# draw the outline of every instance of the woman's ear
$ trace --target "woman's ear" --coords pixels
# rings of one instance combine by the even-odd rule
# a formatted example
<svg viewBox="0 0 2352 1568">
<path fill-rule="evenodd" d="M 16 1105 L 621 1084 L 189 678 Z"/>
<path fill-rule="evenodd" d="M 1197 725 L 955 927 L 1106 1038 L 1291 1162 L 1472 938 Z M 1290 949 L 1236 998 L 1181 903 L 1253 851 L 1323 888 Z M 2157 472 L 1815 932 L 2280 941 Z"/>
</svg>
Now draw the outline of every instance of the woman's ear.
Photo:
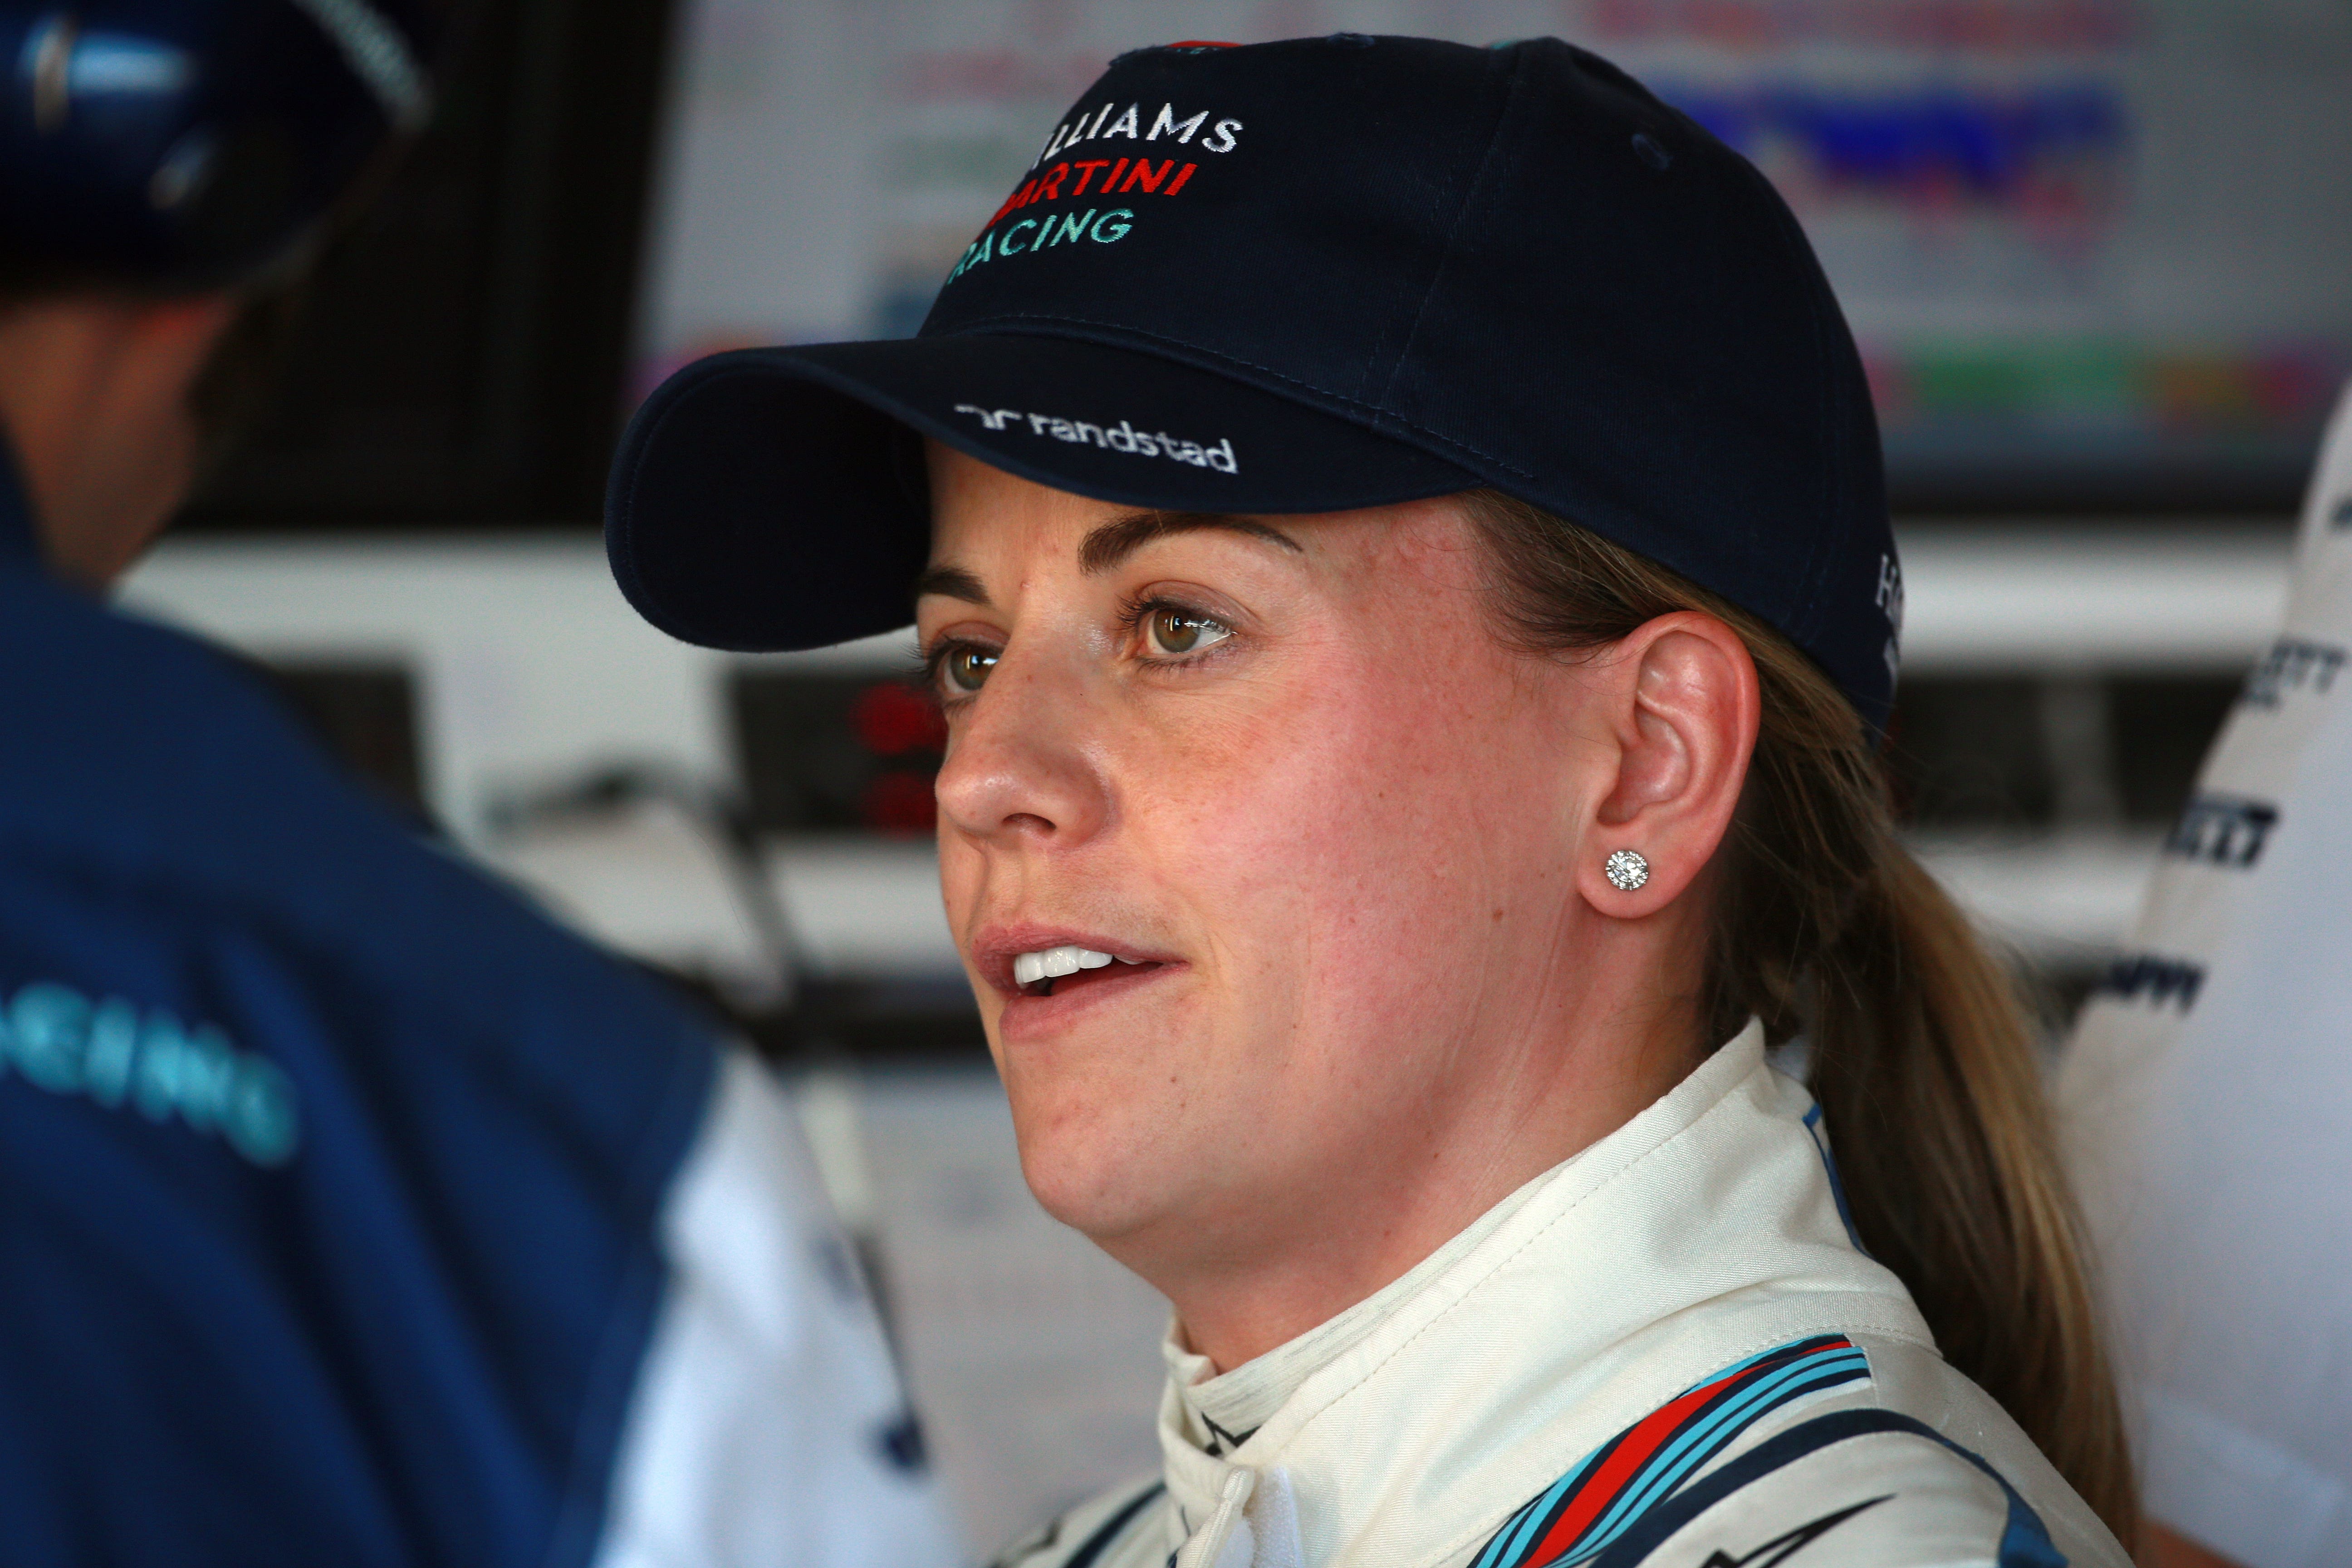
<svg viewBox="0 0 2352 1568">
<path fill-rule="evenodd" d="M 1691 610 L 1661 616 L 1643 625 L 1604 656 L 1611 678 L 1599 682 L 1603 721 L 1614 743 L 1615 771 L 1594 806 L 1574 868 L 1579 891 L 1595 910 L 1614 918 L 1638 918 L 1658 911 L 1677 898 L 1709 861 L 1728 828 L 1740 796 L 1759 723 L 1760 700 L 1754 663 L 1738 634 L 1717 617 Z M 1618 887 L 1603 868 L 1609 856 L 1623 848 L 1646 863 L 1646 878 L 1632 888 Z"/>
</svg>

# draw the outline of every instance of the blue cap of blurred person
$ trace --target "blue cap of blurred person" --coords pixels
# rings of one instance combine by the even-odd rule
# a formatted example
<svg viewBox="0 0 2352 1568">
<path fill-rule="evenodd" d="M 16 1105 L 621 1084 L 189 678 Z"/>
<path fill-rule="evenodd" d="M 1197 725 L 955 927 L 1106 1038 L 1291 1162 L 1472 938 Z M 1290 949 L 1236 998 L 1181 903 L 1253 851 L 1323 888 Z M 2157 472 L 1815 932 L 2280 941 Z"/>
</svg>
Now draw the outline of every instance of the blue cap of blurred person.
<svg viewBox="0 0 2352 1568">
<path fill-rule="evenodd" d="M 26 502 L 33 543 L 54 573 L 93 588 L 110 583 L 146 548 L 246 421 L 280 359 L 311 265 L 375 170 L 430 117 L 434 98 L 432 62 L 446 9 L 432 0 L 0 0 L 0 424 Z"/>
<path fill-rule="evenodd" d="M 246 283 L 299 257 L 359 177 L 391 143 L 425 125 L 435 100 L 431 63 L 446 8 L 415 0 L 84 0 L 69 5 L 8 0 L 0 10 L 0 246 L 7 283 L 17 289 L 98 282 L 190 292 Z"/>
</svg>

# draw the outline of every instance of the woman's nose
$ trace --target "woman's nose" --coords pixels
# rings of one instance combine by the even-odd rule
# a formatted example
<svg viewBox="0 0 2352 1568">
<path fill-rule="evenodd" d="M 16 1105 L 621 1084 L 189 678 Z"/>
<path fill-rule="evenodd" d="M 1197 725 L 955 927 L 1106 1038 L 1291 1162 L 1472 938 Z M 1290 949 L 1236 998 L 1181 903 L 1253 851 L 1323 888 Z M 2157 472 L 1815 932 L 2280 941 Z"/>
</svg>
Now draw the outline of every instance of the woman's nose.
<svg viewBox="0 0 2352 1568">
<path fill-rule="evenodd" d="M 1025 844 L 1033 847 L 1066 847 L 1097 833 L 1107 816 L 1105 779 L 1084 739 L 1087 730 L 1087 696 L 1079 675 L 1009 648 L 986 683 L 952 728 L 948 752 L 935 786 L 942 822 L 949 829 L 978 841 Z"/>
</svg>

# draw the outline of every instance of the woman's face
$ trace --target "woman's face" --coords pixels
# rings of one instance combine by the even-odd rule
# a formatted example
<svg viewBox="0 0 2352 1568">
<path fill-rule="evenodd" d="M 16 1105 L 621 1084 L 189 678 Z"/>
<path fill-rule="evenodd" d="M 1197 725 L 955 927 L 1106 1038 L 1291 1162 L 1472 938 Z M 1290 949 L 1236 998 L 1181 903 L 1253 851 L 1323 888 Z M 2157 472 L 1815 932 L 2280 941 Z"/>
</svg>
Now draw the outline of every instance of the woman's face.
<svg viewBox="0 0 2352 1568">
<path fill-rule="evenodd" d="M 1564 1022 L 1588 998 L 1585 950 L 1606 924 L 1578 894 L 1570 867 L 1608 852 L 1579 837 L 1622 763 L 1610 719 L 1584 699 L 1590 668 L 1506 650 L 1491 632 L 1473 530 L 1447 500 L 1309 517 L 1240 519 L 1142 513 L 1029 483 L 933 445 L 934 545 L 919 620 L 951 735 L 938 789 L 944 901 L 1008 1091 L 1027 1178 L 1046 1208 L 1153 1279 L 1285 1247 L 1408 1208 L 1415 1184 L 1494 1173 L 1451 1169 L 1493 1145 L 1475 1121 L 1507 1129 L 1541 1089 Z M 1113 961 L 1023 986 L 1017 960 L 1063 947 Z"/>
</svg>

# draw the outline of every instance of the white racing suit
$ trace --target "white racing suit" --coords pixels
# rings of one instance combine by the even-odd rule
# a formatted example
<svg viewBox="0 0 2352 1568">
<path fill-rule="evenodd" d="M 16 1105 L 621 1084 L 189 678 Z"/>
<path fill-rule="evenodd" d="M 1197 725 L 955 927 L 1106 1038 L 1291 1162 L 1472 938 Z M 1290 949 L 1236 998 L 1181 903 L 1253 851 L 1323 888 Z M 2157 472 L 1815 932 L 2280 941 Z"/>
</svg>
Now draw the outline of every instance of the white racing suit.
<svg viewBox="0 0 2352 1568">
<path fill-rule="evenodd" d="M 2086 1004 L 2057 1081 L 2062 1131 L 2116 1309 L 2117 1350 L 2151 1518 L 2246 1568 L 2325 1568 L 2352 1561 L 2352 991 L 2344 968 L 2352 919 L 2352 385 L 2338 402 L 2307 502 L 2281 633 L 2252 672 L 2170 836 L 2131 941 Z"/>
<path fill-rule="evenodd" d="M 1619 1131 L 1529 1184 L 1393 1285 L 1299 1339 L 1221 1377 L 1172 1339 L 1160 1422 L 1164 1470 L 1076 1509 L 999 1560 L 1005 1568 L 1516 1568 L 1585 1563 L 1684 1568 L 1895 1568 L 1912 1564 L 2130 1568 L 2126 1553 L 2005 1412 L 1941 1359 L 1904 1285 L 1854 1244 L 1813 1100 L 1769 1064 L 1755 1024 Z"/>
</svg>

